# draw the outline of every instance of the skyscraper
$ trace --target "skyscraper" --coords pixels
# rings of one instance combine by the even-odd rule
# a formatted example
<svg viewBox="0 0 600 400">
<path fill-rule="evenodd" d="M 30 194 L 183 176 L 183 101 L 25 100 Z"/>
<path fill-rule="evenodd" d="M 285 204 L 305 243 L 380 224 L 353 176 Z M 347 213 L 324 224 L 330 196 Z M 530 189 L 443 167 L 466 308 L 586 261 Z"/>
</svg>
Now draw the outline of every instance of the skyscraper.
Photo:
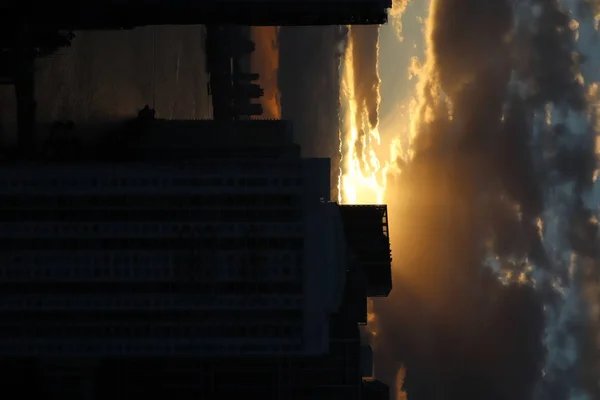
<svg viewBox="0 0 600 400">
<path fill-rule="evenodd" d="M 29 355 L 191 355 L 322 354 L 327 351 L 329 315 L 337 310 L 341 302 L 346 265 L 341 216 L 336 205 L 329 202 L 329 159 L 302 159 L 290 139 L 289 125 L 280 121 L 246 121 L 238 124 L 203 121 L 154 121 L 146 125 L 145 135 L 130 143 L 129 159 L 86 162 L 5 165 L 0 174 L 1 197 L 0 226 L 1 325 L 0 354 Z"/>
<path fill-rule="evenodd" d="M 391 289 L 389 241 L 385 206 L 340 206 L 330 201 L 330 160 L 303 158 L 292 140 L 291 126 L 285 121 L 256 120 L 234 121 L 175 121 L 144 119 L 118 126 L 107 125 L 100 128 L 118 138 L 103 146 L 64 146 L 59 153 L 50 150 L 45 161 L 6 161 L 0 171 L 0 357 L 47 359 L 38 366 L 44 387 L 54 396 L 66 391 L 96 391 L 98 398 L 127 398 L 149 392 L 179 393 L 175 398 L 221 398 L 241 391 L 278 399 L 329 398 L 361 398 L 360 337 L 357 324 L 366 323 L 366 296 L 386 296 Z M 97 127 L 69 127 L 75 137 Z M 80 384 L 66 384 L 68 378 Z"/>
</svg>

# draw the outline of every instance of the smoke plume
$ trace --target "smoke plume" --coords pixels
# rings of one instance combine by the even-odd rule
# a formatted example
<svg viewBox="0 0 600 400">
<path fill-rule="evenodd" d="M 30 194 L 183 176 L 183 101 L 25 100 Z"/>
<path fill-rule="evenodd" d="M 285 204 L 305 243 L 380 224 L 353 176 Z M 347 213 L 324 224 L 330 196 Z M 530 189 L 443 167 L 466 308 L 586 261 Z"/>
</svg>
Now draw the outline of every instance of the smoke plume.
<svg viewBox="0 0 600 400">
<path fill-rule="evenodd" d="M 251 59 L 252 71 L 260 73 L 259 84 L 264 90 L 264 95 L 260 100 L 263 106 L 263 113 L 266 118 L 281 119 L 280 94 L 278 84 L 279 54 L 278 35 L 279 27 L 273 27 L 263 26 L 261 27 L 251 27 L 251 35 L 252 39 L 255 43 L 255 50 L 252 54 Z"/>
<path fill-rule="evenodd" d="M 375 302 L 378 326 L 374 341 L 377 376 L 393 383 L 400 367 L 405 366 L 404 389 L 411 400 L 446 398 L 541 399 L 566 399 L 578 390 L 583 392 L 586 373 L 577 362 L 583 358 L 582 349 L 596 333 L 591 330 L 582 300 L 583 270 L 597 270 L 597 224 L 585 200 L 593 182 L 596 165 L 593 143 L 596 134 L 587 119 L 588 108 L 580 66 L 585 58 L 577 51 L 575 26 L 569 13 L 552 0 L 431 0 L 427 34 L 427 61 L 421 71 L 417 107 L 413 120 L 410 158 L 399 160 L 388 178 L 387 192 L 394 259 L 394 289 L 390 298 Z"/>
<path fill-rule="evenodd" d="M 350 40 L 352 44 L 352 57 L 354 72 L 354 95 L 358 110 L 365 109 L 366 113 L 359 112 L 354 115 L 358 119 L 355 123 L 359 129 L 365 127 L 365 122 L 363 118 L 367 117 L 368 128 L 372 129 L 376 129 L 378 125 L 379 119 L 378 115 L 380 98 L 379 91 L 380 80 L 377 65 L 377 59 L 379 47 L 378 43 L 379 39 L 379 26 L 367 25 L 359 25 L 350 27 L 349 32 Z"/>
</svg>

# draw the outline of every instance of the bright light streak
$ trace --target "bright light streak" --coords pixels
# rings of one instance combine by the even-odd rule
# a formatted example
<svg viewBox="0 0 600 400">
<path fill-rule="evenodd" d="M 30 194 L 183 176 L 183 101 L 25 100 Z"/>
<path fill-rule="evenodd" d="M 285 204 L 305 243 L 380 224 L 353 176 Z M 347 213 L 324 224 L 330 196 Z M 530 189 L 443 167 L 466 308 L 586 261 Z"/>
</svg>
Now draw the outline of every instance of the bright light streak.
<svg viewBox="0 0 600 400">
<path fill-rule="evenodd" d="M 353 59 L 352 52 L 352 43 L 351 40 L 346 49 L 343 61 L 340 99 L 344 114 L 344 121 L 341 128 L 340 137 L 341 168 L 338 187 L 338 203 L 343 204 L 382 204 L 385 192 L 385 169 L 381 165 L 376 152 L 376 147 L 380 145 L 380 136 L 377 128 L 372 129 L 368 126 L 367 109 L 358 105 L 355 96 Z M 362 126 L 357 126 L 357 121 L 365 121 Z"/>
</svg>

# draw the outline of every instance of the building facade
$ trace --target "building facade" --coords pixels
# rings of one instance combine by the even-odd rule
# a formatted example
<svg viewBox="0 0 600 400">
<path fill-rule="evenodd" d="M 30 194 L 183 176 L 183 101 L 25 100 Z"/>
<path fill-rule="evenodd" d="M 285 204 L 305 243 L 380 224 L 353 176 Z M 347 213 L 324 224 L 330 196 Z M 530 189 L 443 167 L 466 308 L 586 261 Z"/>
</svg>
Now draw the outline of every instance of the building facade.
<svg viewBox="0 0 600 400">
<path fill-rule="evenodd" d="M 392 7 L 391 0 L 214 0 L 195 1 L 181 0 L 113 0 L 109 2 L 97 0 L 90 1 L 85 7 L 63 0 L 56 0 L 48 4 L 48 10 L 55 13 L 56 17 L 49 21 L 46 12 L 38 13 L 22 7 L 18 1 L 4 1 L 0 6 L 5 24 L 17 24 L 17 21 L 27 21 L 31 24 L 45 23 L 48 28 L 78 30 L 119 29 L 130 29 L 138 26 L 155 25 L 195 25 L 206 24 L 272 26 L 372 24 L 384 24 L 387 20 L 387 9 Z"/>
<path fill-rule="evenodd" d="M 8 389 L 36 397 L 122 400 L 153 395 L 177 399 L 216 399 L 256 396 L 266 400 L 385 399 L 390 389 L 369 377 L 371 359 L 362 347 L 359 326 L 367 323 L 367 297 L 388 295 L 392 285 L 386 206 L 340 206 L 330 201 L 330 168 L 329 159 L 303 159 L 293 143 L 289 126 L 283 121 L 148 121 L 125 125 L 115 131 L 118 139 L 96 149 L 110 148 L 110 154 L 86 153 L 79 147 L 47 152 L 47 159 L 29 163 L 6 160 L 0 169 L 0 370 Z"/>
<path fill-rule="evenodd" d="M 129 143 L 130 160 L 74 162 L 9 163 L 0 169 L 0 354 L 16 356 L 193 356 L 322 355 L 329 350 L 329 316 L 340 308 L 345 275 L 346 254 L 341 215 L 336 205 L 329 202 L 329 159 L 301 159 L 291 142 L 287 124 L 277 121 L 246 121 L 235 124 L 222 124 L 205 121 L 156 121 L 147 126 L 146 135 Z"/>
</svg>

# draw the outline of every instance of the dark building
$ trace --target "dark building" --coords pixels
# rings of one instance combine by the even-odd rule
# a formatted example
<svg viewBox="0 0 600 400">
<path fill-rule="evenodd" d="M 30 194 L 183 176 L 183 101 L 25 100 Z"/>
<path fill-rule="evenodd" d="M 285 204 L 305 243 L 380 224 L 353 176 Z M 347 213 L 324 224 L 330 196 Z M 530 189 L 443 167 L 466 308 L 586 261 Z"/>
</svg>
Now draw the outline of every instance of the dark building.
<svg viewBox="0 0 600 400">
<path fill-rule="evenodd" d="M 254 397 L 269 400 L 360 400 L 363 390 L 361 371 L 361 346 L 358 325 L 343 311 L 331 320 L 330 347 L 328 354 L 317 357 L 266 357 L 195 359 L 191 358 L 153 359 L 105 359 L 97 366 L 96 375 L 99 398 L 115 400 L 154 395 L 165 396 L 176 399 L 227 399 L 241 396 Z"/>
<path fill-rule="evenodd" d="M 384 383 L 375 379 L 371 379 L 367 378 L 362 380 L 362 400 L 388 400 L 390 397 L 390 387 Z"/>
<path fill-rule="evenodd" d="M 389 388 L 369 377 L 363 377 L 363 362 L 372 362 L 371 358 L 365 357 L 356 318 L 359 313 L 348 300 L 358 295 L 348 285 L 345 295 L 345 300 L 339 312 L 330 319 L 329 353 L 316 357 L 260 357 L 199 359 L 181 357 L 168 359 L 154 358 L 107 358 L 100 361 L 95 371 L 97 398 L 116 400 L 155 395 L 179 399 L 227 399 L 241 396 L 261 398 L 267 400 L 388 400 Z"/>
<path fill-rule="evenodd" d="M 346 237 L 354 265 L 363 271 L 366 281 L 367 297 L 386 297 L 392 289 L 391 264 L 391 251 L 388 233 L 387 206 L 342 205 L 340 209 L 344 223 Z"/>
<path fill-rule="evenodd" d="M 135 129 L 130 138 L 119 143 L 126 148 L 119 159 L 104 159 L 96 147 L 96 158 L 77 147 L 72 150 L 79 159 L 62 152 L 60 160 L 47 159 L 41 164 L 8 159 L 0 172 L 0 279 L 0 376 L 28 376 L 10 381 L 15 391 L 35 391 L 51 398 L 129 399 L 135 396 L 161 395 L 172 399 L 222 399 L 245 395 L 277 400 L 360 399 L 364 390 L 359 326 L 367 322 L 367 297 L 389 294 L 390 255 L 385 206 L 340 206 L 329 201 L 330 186 L 329 159 L 302 159 L 285 121 L 169 121 L 150 118 L 133 125 L 125 123 L 120 129 Z"/>
<path fill-rule="evenodd" d="M 367 323 L 367 296 L 386 296 L 392 288 L 386 206 L 347 207 L 330 202 L 329 160 L 301 160 L 299 148 L 290 141 L 288 125 L 282 121 L 239 121 L 263 113 L 260 105 L 249 101 L 263 93 L 253 82 L 258 77 L 240 66 L 239 58 L 255 48 L 250 41 L 239 41 L 237 28 L 209 27 L 207 50 L 215 117 L 219 121 L 168 121 L 155 119 L 152 110 L 144 109 L 139 118 L 117 128 L 114 138 L 91 151 L 56 134 L 41 164 L 7 160 L 0 176 L 0 202 L 9 207 L 0 218 L 1 249 L 0 284 L 0 374 L 5 382 L 4 389 L 39 398 L 122 400 L 155 396 L 171 399 L 223 399 L 259 396 L 262 400 L 353 400 L 386 398 L 385 386 L 365 376 L 359 326 Z M 377 24 L 385 22 L 389 0 L 239 0 L 157 1 L 95 0 L 80 6 L 60 0 L 46 6 L 55 19 L 44 19 L 43 6 L 34 13 L 23 12 L 22 2 L 4 2 L 0 8 L 7 29 L 17 27 L 27 40 L 33 38 L 11 21 L 26 21 L 42 31 L 129 28 L 140 25 L 213 23 L 266 25 Z M 23 120 L 34 123 L 31 70 L 18 75 L 14 69 L 3 74 L 24 80 Z M 26 148 L 31 146 L 33 125 L 19 131 Z M 64 123 L 58 128 L 66 137 L 83 128 Z M 10 54 L 39 41 L 37 37 Z M 113 157 L 105 158 L 102 149 L 109 149 Z M 39 192 L 51 195 L 51 199 L 40 199 Z M 289 241 L 291 248 L 278 254 Z"/>
<path fill-rule="evenodd" d="M 275 26 L 298 25 L 384 24 L 387 19 L 386 10 L 391 7 L 391 0 L 193 0 L 91 0 L 81 3 L 64 0 L 55 0 L 51 2 L 38 1 L 29 7 L 23 7 L 23 3 L 15 0 L 3 1 L 0 7 L 0 14 L 8 21 L 28 21 L 37 25 L 43 25 L 59 29 L 83 30 L 88 29 L 111 29 L 130 28 L 146 25 L 229 24 Z"/>
</svg>

